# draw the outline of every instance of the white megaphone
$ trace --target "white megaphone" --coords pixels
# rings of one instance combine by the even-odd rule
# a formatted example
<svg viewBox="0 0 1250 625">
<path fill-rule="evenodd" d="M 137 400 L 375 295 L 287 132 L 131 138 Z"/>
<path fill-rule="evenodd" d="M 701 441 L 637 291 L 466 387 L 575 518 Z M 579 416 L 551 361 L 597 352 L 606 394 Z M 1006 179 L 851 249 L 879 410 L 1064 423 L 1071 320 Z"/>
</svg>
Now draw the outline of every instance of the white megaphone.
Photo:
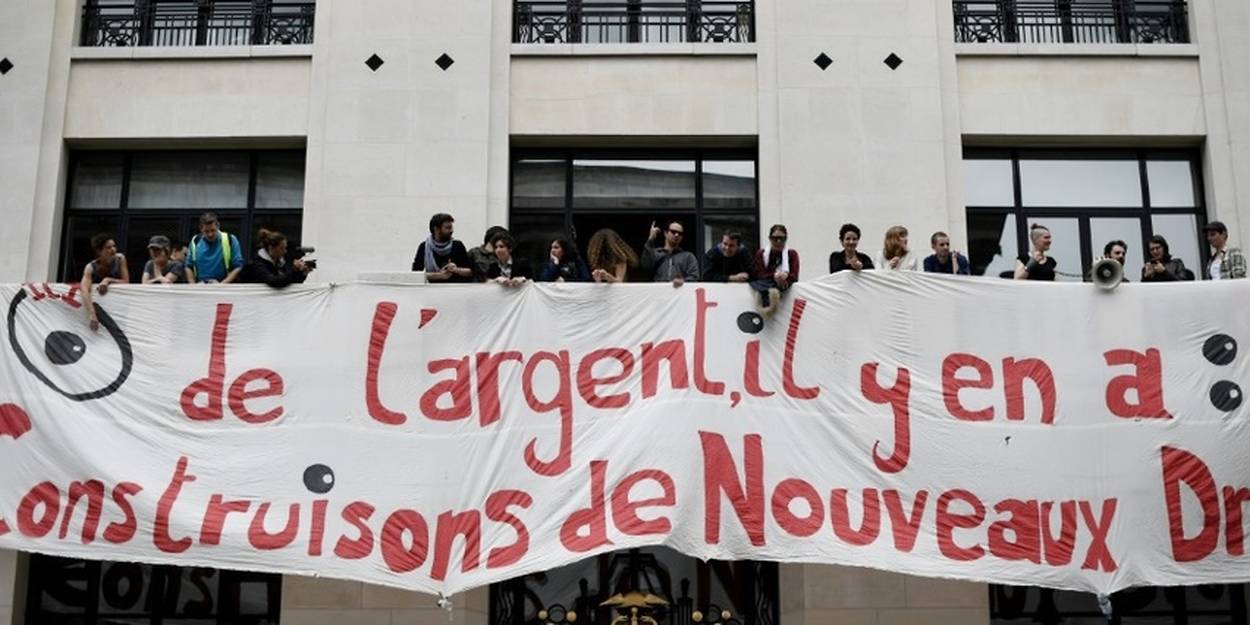
<svg viewBox="0 0 1250 625">
<path fill-rule="evenodd" d="M 1104 258 L 1094 263 L 1091 269 L 1092 282 L 1099 288 L 1103 290 L 1112 290 L 1119 286 L 1123 279 L 1123 266 L 1116 260 L 1109 258 Z"/>
</svg>

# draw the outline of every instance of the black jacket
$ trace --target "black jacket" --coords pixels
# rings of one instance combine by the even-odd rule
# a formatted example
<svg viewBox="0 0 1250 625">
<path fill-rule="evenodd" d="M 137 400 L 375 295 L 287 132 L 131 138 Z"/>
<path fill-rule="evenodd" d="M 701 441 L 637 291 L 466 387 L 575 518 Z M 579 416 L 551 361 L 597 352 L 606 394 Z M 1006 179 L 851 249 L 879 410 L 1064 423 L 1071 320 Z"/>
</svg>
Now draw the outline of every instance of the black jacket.
<svg viewBox="0 0 1250 625">
<path fill-rule="evenodd" d="M 282 288 L 294 283 L 301 283 L 305 281 L 307 274 L 296 270 L 290 262 L 285 263 L 280 267 L 271 261 L 258 256 L 244 267 L 240 276 L 240 283 L 263 284 L 276 288 Z"/>
<path fill-rule="evenodd" d="M 846 262 L 845 257 L 844 250 L 839 250 L 832 253 L 829 258 L 829 270 L 831 274 L 846 270 L 850 270 L 851 266 Z M 874 269 L 873 263 L 870 257 L 863 253 L 856 252 L 856 256 L 862 265 L 862 269 L 867 270 Z"/>
<path fill-rule="evenodd" d="M 513 256 L 511 260 L 512 262 L 512 278 L 520 278 L 533 279 L 533 275 L 528 261 L 517 256 Z M 497 262 L 490 266 L 487 276 L 488 281 L 502 276 L 502 266 Z"/>
<path fill-rule="evenodd" d="M 703 282 L 728 282 L 729 277 L 741 273 L 746 273 L 749 277 L 753 270 L 753 255 L 746 249 L 740 246 L 736 254 L 732 257 L 726 257 L 719 244 L 706 251 L 703 258 L 701 270 Z"/>
</svg>

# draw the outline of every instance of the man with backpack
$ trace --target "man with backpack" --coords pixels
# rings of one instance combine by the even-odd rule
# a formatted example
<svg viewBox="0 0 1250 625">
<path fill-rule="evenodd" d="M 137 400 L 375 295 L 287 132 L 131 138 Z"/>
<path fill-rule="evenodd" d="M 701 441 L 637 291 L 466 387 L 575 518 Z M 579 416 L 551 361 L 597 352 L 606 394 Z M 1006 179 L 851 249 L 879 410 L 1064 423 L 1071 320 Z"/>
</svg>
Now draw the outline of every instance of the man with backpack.
<svg viewBox="0 0 1250 625">
<path fill-rule="evenodd" d="M 231 283 L 237 279 L 244 265 L 244 252 L 236 236 L 220 230 L 218 217 L 210 212 L 200 216 L 200 235 L 192 237 L 188 247 L 186 265 L 190 275 L 191 281 L 201 283 Z"/>
</svg>

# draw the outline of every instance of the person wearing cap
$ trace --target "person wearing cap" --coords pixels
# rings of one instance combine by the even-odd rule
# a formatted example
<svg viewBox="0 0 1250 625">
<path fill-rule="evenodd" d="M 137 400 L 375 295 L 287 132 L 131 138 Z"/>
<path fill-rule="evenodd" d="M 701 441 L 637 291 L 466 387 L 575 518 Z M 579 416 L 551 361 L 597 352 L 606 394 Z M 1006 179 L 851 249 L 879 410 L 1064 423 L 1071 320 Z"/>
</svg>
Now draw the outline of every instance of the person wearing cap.
<svg viewBox="0 0 1250 625">
<path fill-rule="evenodd" d="M 1204 271 L 1204 278 L 1210 280 L 1233 279 L 1243 279 L 1247 277 L 1247 262 L 1245 256 L 1239 248 L 1228 246 L 1228 233 L 1225 224 L 1219 221 L 1212 221 L 1204 227 L 1206 238 L 1212 249 L 1211 259 Z"/>
<path fill-rule="evenodd" d="M 149 239 L 148 248 L 150 259 L 145 264 L 142 275 L 142 284 L 173 284 L 186 282 L 186 266 L 181 262 L 171 258 L 171 249 L 170 240 L 164 235 L 155 235 Z"/>
</svg>

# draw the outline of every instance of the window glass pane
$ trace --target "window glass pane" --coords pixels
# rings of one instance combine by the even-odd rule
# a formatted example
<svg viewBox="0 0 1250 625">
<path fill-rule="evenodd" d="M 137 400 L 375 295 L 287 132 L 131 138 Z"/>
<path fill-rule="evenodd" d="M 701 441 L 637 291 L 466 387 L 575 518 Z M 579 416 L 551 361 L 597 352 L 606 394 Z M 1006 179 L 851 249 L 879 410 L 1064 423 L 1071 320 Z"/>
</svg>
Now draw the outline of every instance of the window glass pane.
<svg viewBox="0 0 1250 625">
<path fill-rule="evenodd" d="M 703 254 L 714 246 L 720 243 L 726 230 L 735 230 L 741 233 L 743 246 L 753 253 L 762 246 L 761 237 L 759 230 L 757 217 L 753 214 L 710 214 L 704 216 L 703 225 L 703 249 L 693 250 L 701 262 Z"/>
<path fill-rule="evenodd" d="M 160 152 L 136 153 L 133 157 L 128 207 L 135 209 L 175 208 L 208 209 L 247 208 L 250 159 L 246 152 L 192 152 L 168 151 Z"/>
<path fill-rule="evenodd" d="M 1056 260 L 1056 281 L 1081 282 L 1084 276 L 1079 225 L 1079 220 L 1074 218 L 1049 218 L 1035 222 L 1048 228 L 1052 235 L 1052 247 L 1047 254 Z"/>
<path fill-rule="evenodd" d="M 1110 160 L 1020 160 L 1022 201 L 1025 206 L 1080 207 L 1138 207 L 1142 206 L 1139 166 L 1138 161 Z"/>
<path fill-rule="evenodd" d="M 123 172 L 122 155 L 118 154 L 82 153 L 76 156 L 76 162 L 73 173 L 73 187 L 71 191 L 71 208 L 95 209 L 116 209 L 120 207 Z"/>
<path fill-rule="evenodd" d="M 1193 180 L 1191 164 L 1189 161 L 1149 161 L 1146 166 L 1150 192 L 1150 200 L 1152 207 L 1196 207 L 1194 194 L 1195 186 Z"/>
<path fill-rule="evenodd" d="M 512 207 L 517 208 L 563 208 L 565 204 L 567 161 L 563 160 L 537 159 L 523 159 L 514 162 L 512 174 Z"/>
<path fill-rule="evenodd" d="M 258 154 L 255 202 L 255 208 L 301 208 L 303 204 L 305 160 L 303 152 L 262 152 Z"/>
<path fill-rule="evenodd" d="M 1126 259 L 1124 265 L 1124 274 L 1129 280 L 1136 281 L 1140 278 L 1144 255 L 1142 249 L 1142 220 L 1137 218 L 1090 218 L 1090 258 L 1095 261 L 1104 256 L 1105 245 L 1112 240 L 1119 240 L 1125 242 L 1127 249 Z"/>
<path fill-rule="evenodd" d="M 656 209 L 693 208 L 695 204 L 695 165 L 693 160 L 579 160 L 574 161 L 573 184 L 574 208 L 625 208 Z"/>
<path fill-rule="evenodd" d="M 1202 235 L 1199 231 L 1197 217 L 1193 215 L 1153 215 L 1152 220 L 1152 226 L 1154 234 L 1163 236 L 1167 240 L 1170 253 L 1173 257 L 1181 259 L 1189 270 L 1200 277 L 1202 273 L 1200 246 L 1199 240 Z"/>
<path fill-rule="evenodd" d="M 85 265 L 95 257 L 90 242 L 92 237 L 100 233 L 108 233 L 118 237 L 120 230 L 120 219 L 114 215 L 70 216 L 67 227 L 65 249 L 62 250 L 63 258 L 61 279 L 65 282 L 77 282 L 81 279 Z"/>
<path fill-rule="evenodd" d="M 991 160 L 969 159 L 963 161 L 966 206 L 985 206 L 1008 207 L 1015 206 L 1014 198 L 1012 164 L 1011 160 Z"/>
<path fill-rule="evenodd" d="M 243 233 L 239 233 L 241 245 L 253 245 L 258 231 L 262 228 L 279 232 L 286 236 L 288 240 L 288 257 L 296 258 L 295 249 L 301 245 L 302 214 L 255 214 L 252 220 L 252 226 L 247 234 L 247 243 L 244 243 Z"/>
<path fill-rule="evenodd" d="M 705 209 L 752 209 L 757 205 L 754 161 L 703 161 L 703 205 Z"/>
<path fill-rule="evenodd" d="M 1020 254 L 1017 241 L 1016 217 L 1014 213 L 994 214 L 969 213 L 967 220 L 969 243 L 969 259 L 973 275 L 1009 278 L 1013 275 L 1016 259 Z"/>
</svg>

